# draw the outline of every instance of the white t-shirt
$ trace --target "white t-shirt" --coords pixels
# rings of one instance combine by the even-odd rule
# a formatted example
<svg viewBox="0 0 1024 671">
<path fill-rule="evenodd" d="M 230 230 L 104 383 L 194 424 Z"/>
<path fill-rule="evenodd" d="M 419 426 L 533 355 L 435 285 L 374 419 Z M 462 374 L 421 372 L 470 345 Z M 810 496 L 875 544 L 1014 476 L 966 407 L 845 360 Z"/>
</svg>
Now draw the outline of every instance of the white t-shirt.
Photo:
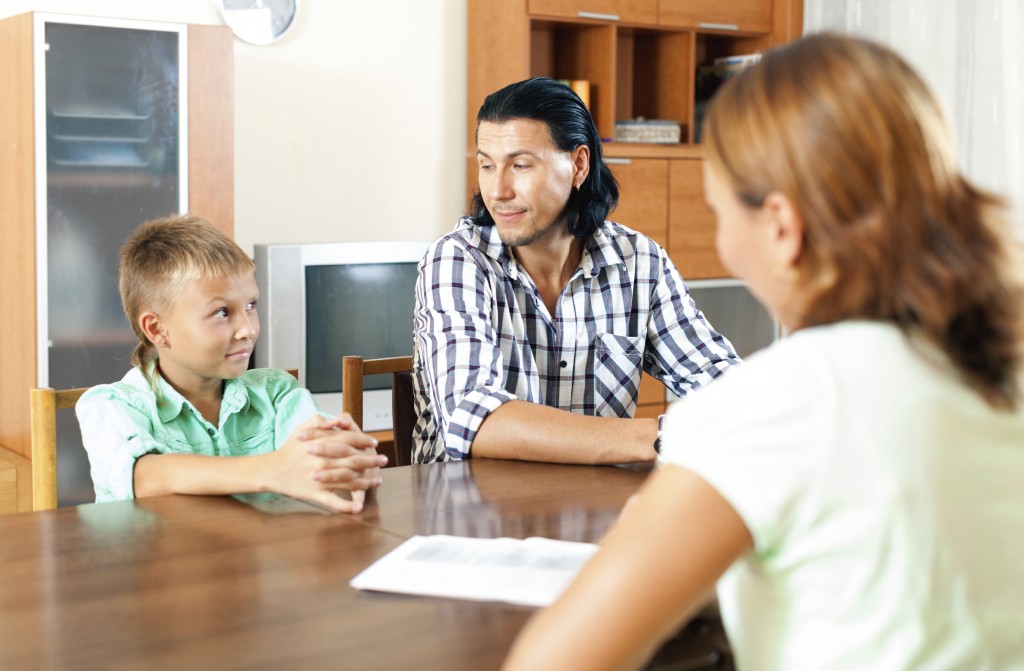
<svg viewBox="0 0 1024 671">
<path fill-rule="evenodd" d="M 927 345 L 916 347 L 894 326 L 870 322 L 850 322 L 802 330 L 757 354 L 713 384 L 675 404 L 667 415 L 662 460 L 696 471 L 734 506 L 753 536 L 755 547 L 723 576 L 718 585 L 719 602 L 740 671 L 842 669 L 1024 669 L 1024 410 L 997 413 L 963 383 L 944 357 Z"/>
</svg>

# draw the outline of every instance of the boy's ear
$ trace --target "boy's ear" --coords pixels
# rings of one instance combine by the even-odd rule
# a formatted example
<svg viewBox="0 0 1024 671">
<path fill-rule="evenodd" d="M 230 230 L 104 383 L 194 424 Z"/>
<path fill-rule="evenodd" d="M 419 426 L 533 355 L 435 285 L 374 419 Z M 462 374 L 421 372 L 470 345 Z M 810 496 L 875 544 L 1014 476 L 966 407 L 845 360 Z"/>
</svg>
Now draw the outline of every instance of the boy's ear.
<svg viewBox="0 0 1024 671">
<path fill-rule="evenodd" d="M 144 311 L 138 318 L 140 328 L 142 332 L 151 343 L 155 346 L 163 340 L 165 336 L 165 332 L 160 322 L 160 318 L 158 314 L 152 311 Z"/>
</svg>

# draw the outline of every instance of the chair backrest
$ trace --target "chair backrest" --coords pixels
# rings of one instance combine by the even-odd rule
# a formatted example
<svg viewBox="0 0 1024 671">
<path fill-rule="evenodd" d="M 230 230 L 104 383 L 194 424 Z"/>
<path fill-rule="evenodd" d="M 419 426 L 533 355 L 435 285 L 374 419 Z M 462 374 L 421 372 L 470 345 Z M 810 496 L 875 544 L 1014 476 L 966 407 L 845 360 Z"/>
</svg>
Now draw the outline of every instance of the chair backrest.
<svg viewBox="0 0 1024 671">
<path fill-rule="evenodd" d="M 33 510 L 44 510 L 57 508 L 57 469 L 56 462 L 57 440 L 57 410 L 73 408 L 81 396 L 87 391 L 88 387 L 57 390 L 50 388 L 34 388 L 30 390 L 30 425 Z"/>
<path fill-rule="evenodd" d="M 57 410 L 74 408 L 76 403 L 89 387 L 58 390 L 50 388 L 34 388 L 30 390 L 30 426 L 33 511 L 57 508 Z M 298 380 L 298 368 L 287 368 L 287 372 Z"/>
<path fill-rule="evenodd" d="M 392 401 L 392 412 L 394 428 L 394 453 L 389 455 L 390 450 L 380 450 L 389 457 L 389 465 L 402 466 L 411 464 L 412 448 L 412 434 L 415 421 L 412 380 L 413 357 L 409 356 L 374 359 L 364 359 L 358 356 L 343 356 L 342 411 L 351 415 L 359 426 L 363 426 L 363 378 L 368 375 L 391 373 L 393 378 Z"/>
</svg>

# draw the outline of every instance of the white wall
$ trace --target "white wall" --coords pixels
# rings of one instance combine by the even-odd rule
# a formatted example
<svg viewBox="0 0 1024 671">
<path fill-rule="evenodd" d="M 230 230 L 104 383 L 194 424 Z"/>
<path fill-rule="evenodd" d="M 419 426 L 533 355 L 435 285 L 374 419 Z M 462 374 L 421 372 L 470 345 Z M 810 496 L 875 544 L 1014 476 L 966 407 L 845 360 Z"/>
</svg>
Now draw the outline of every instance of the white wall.
<svg viewBox="0 0 1024 671">
<path fill-rule="evenodd" d="M 464 156 L 466 45 L 466 0 L 383 0 L 344 2 L 337 0 L 300 0 L 297 22 L 281 41 L 265 46 L 252 46 L 235 39 L 235 238 L 250 253 L 254 243 L 368 240 L 431 239 L 452 228 L 463 209 L 465 187 Z M 223 23 L 215 0 L 3 0 L 0 17 L 35 11 L 205 24 Z"/>
<path fill-rule="evenodd" d="M 1010 198 L 1015 208 L 1013 215 L 1019 235 L 1024 239 L 1024 39 L 1024 6 L 1017 0 L 818 0 L 805 0 L 805 32 L 828 30 L 868 37 L 887 44 L 906 58 L 919 71 L 943 103 L 956 134 L 960 157 L 966 174 L 978 184 Z"/>
</svg>

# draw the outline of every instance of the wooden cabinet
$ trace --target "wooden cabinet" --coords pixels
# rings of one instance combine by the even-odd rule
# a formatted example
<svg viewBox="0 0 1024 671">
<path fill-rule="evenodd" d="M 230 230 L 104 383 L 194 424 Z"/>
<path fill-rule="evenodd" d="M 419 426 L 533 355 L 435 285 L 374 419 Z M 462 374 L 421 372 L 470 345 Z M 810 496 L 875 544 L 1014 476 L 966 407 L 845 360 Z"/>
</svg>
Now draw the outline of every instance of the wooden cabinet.
<svg viewBox="0 0 1024 671">
<path fill-rule="evenodd" d="M 802 28 L 802 0 L 659 0 L 509 0 L 468 0 L 467 146 L 472 146 L 476 114 L 485 96 L 501 87 L 532 76 L 547 76 L 559 79 L 589 79 L 591 86 L 591 110 L 603 138 L 613 138 L 615 120 L 637 117 L 675 119 L 684 129 L 682 145 L 693 143 L 697 68 L 719 57 L 760 51 L 800 36 Z M 672 157 L 672 147 L 662 147 L 664 155 Z"/>
<path fill-rule="evenodd" d="M 141 221 L 188 210 L 207 218 L 229 234 L 233 232 L 233 42 L 228 27 L 123 21 L 31 13 L 0 20 L 0 212 L 0 264 L 5 274 L 0 289 L 0 312 L 8 322 L 0 347 L 0 444 L 16 456 L 30 457 L 28 389 L 38 386 L 77 387 L 117 380 L 126 372 L 135 338 L 122 313 L 117 288 L 117 256 L 121 243 Z M 86 460 L 78 442 L 78 452 L 61 445 L 59 460 L 69 453 L 76 462 L 74 469 L 59 468 L 60 488 L 76 468 L 90 494 Z M 73 413 L 60 413 L 58 435 L 78 434 Z M 17 501 L 28 483 L 19 475 Z"/>
<path fill-rule="evenodd" d="M 668 245 L 668 217 L 669 161 L 665 159 L 648 159 L 608 158 L 607 162 L 620 187 L 620 192 L 632 194 L 630 198 L 621 198 L 618 206 L 610 216 L 610 218 L 650 237 L 667 249 Z"/>
<path fill-rule="evenodd" d="M 664 26 L 672 26 L 712 30 L 717 29 L 750 32 L 765 33 L 770 32 L 773 6 L 772 0 L 659 0 L 659 22 Z"/>
<path fill-rule="evenodd" d="M 707 205 L 703 195 L 702 161 L 694 159 L 680 159 L 671 161 L 669 180 L 669 242 L 666 249 L 684 277 L 688 279 L 703 279 L 728 277 L 727 272 L 719 259 L 715 243 L 715 219 Z"/>
<path fill-rule="evenodd" d="M 610 20 L 628 23 L 655 25 L 658 21 L 658 0 L 529 0 L 529 13 L 534 16 L 544 16 L 561 17 L 578 20 Z"/>
<path fill-rule="evenodd" d="M 666 396 L 664 384 L 644 372 L 641 380 L 635 417 L 640 418 L 655 418 L 664 412 L 666 407 Z"/>
<path fill-rule="evenodd" d="M 477 112 L 485 96 L 511 83 L 533 76 L 590 80 L 590 110 L 604 142 L 604 155 L 621 185 L 619 208 L 609 217 L 645 233 L 662 244 L 687 280 L 727 278 L 714 247 L 714 220 L 703 199 L 701 162 L 704 154 L 696 141 L 703 106 L 697 103 L 697 70 L 721 57 L 754 53 L 797 38 L 802 32 L 803 0 L 490 0 L 468 0 L 467 143 L 467 191 L 474 192 L 477 182 L 474 138 Z M 614 143 L 616 121 L 638 118 L 675 120 L 681 127 L 681 143 L 670 145 Z M 665 399 L 659 384 L 645 376 L 644 393 Z M 644 414 L 655 410 L 651 403 L 642 403 Z"/>
</svg>

